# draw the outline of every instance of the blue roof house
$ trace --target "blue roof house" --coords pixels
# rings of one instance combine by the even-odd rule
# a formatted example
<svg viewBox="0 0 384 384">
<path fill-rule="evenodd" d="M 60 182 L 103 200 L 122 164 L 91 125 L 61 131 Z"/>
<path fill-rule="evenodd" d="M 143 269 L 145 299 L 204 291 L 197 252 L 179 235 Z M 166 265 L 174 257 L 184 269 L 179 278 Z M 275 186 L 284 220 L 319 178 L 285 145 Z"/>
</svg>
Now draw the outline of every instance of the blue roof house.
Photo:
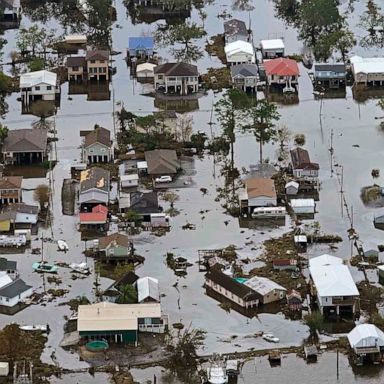
<svg viewBox="0 0 384 384">
<path fill-rule="evenodd" d="M 128 52 L 129 58 L 135 57 L 139 58 L 148 58 L 152 56 L 153 56 L 154 42 L 154 41 L 153 37 L 129 37 L 128 48 Z"/>
</svg>

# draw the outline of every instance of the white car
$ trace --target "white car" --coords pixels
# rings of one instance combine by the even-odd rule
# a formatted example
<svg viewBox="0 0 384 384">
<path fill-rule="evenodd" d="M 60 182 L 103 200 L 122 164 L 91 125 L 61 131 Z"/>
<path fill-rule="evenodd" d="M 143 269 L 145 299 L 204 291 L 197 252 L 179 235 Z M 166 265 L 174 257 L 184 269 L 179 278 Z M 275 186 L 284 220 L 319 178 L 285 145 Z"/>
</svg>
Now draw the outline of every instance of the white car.
<svg viewBox="0 0 384 384">
<path fill-rule="evenodd" d="M 262 335 L 263 339 L 269 342 L 278 343 L 280 341 L 277 337 L 270 333 L 266 333 Z"/>
<path fill-rule="evenodd" d="M 158 183 L 167 183 L 172 182 L 172 177 L 167 175 L 163 176 L 162 176 L 155 179 L 155 182 Z"/>
</svg>

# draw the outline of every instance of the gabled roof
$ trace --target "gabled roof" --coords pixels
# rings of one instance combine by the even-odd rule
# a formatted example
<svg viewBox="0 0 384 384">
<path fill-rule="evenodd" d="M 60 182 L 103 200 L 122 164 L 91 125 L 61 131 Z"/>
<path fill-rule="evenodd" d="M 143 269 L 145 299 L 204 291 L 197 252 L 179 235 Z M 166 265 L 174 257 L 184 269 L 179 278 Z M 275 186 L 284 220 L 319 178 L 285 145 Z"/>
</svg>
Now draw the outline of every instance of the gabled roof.
<svg viewBox="0 0 384 384">
<path fill-rule="evenodd" d="M 150 298 L 158 302 L 160 301 L 159 288 L 158 280 L 154 278 L 150 277 L 143 277 L 138 279 L 136 283 L 138 295 L 138 302 L 140 303 L 144 301 L 145 299 Z"/>
<path fill-rule="evenodd" d="M 144 71 L 147 71 L 154 72 L 154 68 L 156 67 L 156 64 L 150 63 L 143 63 L 138 65 L 137 65 L 136 69 L 136 73 Z"/>
<path fill-rule="evenodd" d="M 79 216 L 80 216 L 80 223 L 106 223 L 107 219 L 107 214 L 108 212 L 93 211 L 91 212 L 81 212 Z"/>
<path fill-rule="evenodd" d="M 145 160 L 147 161 L 148 171 L 148 175 L 156 175 L 167 174 L 171 175 L 176 173 L 178 168 L 180 167 L 179 161 L 175 150 L 165 149 L 156 149 L 158 150 L 146 151 L 145 154 Z"/>
<path fill-rule="evenodd" d="M 245 182 L 246 187 L 248 196 L 248 198 L 254 198 L 258 197 L 265 196 L 272 198 L 276 198 L 276 191 L 274 181 L 275 180 L 263 178 L 254 178 L 252 179 L 247 179 Z"/>
<path fill-rule="evenodd" d="M 110 172 L 102 168 L 98 167 L 93 167 L 81 172 L 80 179 L 80 191 L 81 193 L 94 188 L 109 192 L 110 176 Z"/>
<path fill-rule="evenodd" d="M 20 88 L 28 88 L 44 83 L 52 86 L 56 86 L 57 84 L 57 77 L 56 73 L 44 70 L 40 70 L 42 71 L 28 72 L 30 73 L 21 74 L 20 76 L 20 80 L 19 82 Z"/>
<path fill-rule="evenodd" d="M 8 135 L 4 141 L 2 152 L 35 152 L 33 151 L 45 152 L 47 145 L 47 130 L 43 129 L 19 129 L 15 130 L 9 130 Z"/>
<path fill-rule="evenodd" d="M 97 127 L 91 132 L 86 135 L 84 141 L 84 146 L 85 148 L 92 145 L 96 143 L 99 143 L 108 147 L 111 147 L 110 131 L 102 127 Z"/>
<path fill-rule="evenodd" d="M 0 271 L 15 270 L 17 269 L 17 262 L 15 261 L 8 260 L 5 258 L 1 257 L 0 260 Z"/>
<path fill-rule="evenodd" d="M 15 189 L 20 189 L 22 184 L 23 177 L 21 176 L 8 176 L 0 178 L 0 190 Z"/>
<path fill-rule="evenodd" d="M 84 56 L 72 56 L 67 58 L 67 67 L 83 67 L 86 65 L 86 61 Z"/>
<path fill-rule="evenodd" d="M 240 53 L 243 53 L 254 56 L 254 49 L 252 44 L 241 40 L 238 40 L 225 45 L 224 50 L 227 57 L 230 56 Z"/>
<path fill-rule="evenodd" d="M 106 236 L 103 237 L 99 239 L 99 249 L 103 250 L 107 248 L 108 246 L 113 245 L 117 245 L 128 248 L 129 246 L 129 241 L 128 236 L 118 233 L 113 233 L 113 234 Z"/>
<path fill-rule="evenodd" d="M 158 196 L 156 192 L 145 192 L 147 193 L 139 192 L 132 192 L 130 195 L 130 205 L 129 209 L 135 212 L 143 214 L 157 213 L 159 211 L 158 200 Z"/>
<path fill-rule="evenodd" d="M 93 60 L 109 60 L 110 52 L 106 50 L 93 50 L 91 51 L 87 51 L 86 54 L 85 59 L 86 61 Z"/>
<path fill-rule="evenodd" d="M 224 288 L 230 292 L 234 294 L 245 301 L 249 301 L 256 300 L 258 297 L 255 291 L 247 286 L 238 282 L 231 277 L 225 274 L 221 271 L 219 267 L 214 266 L 206 273 L 205 278 Z"/>
<path fill-rule="evenodd" d="M 232 78 L 237 77 L 257 77 L 258 73 L 258 68 L 256 64 L 239 64 L 237 65 L 231 66 L 231 74 Z"/>
<path fill-rule="evenodd" d="M 265 71 L 267 75 L 290 76 L 299 76 L 299 68 L 296 61 L 291 59 L 285 58 L 277 58 L 270 60 L 264 61 L 264 65 Z"/>
<path fill-rule="evenodd" d="M 39 210 L 38 206 L 30 205 L 28 205 L 24 203 L 13 203 L 6 206 L 5 206 L 2 212 L 7 213 L 11 212 L 16 214 L 17 213 L 21 213 L 34 215 L 38 215 L 39 211 Z"/>
<path fill-rule="evenodd" d="M 160 65 L 159 65 L 154 68 L 154 73 L 157 74 L 163 74 L 166 76 L 198 76 L 198 73 L 197 66 L 190 64 L 180 62 L 178 63 L 167 63 Z"/>
<path fill-rule="evenodd" d="M 308 151 L 302 148 L 296 148 L 290 151 L 291 157 L 292 165 L 294 169 L 299 169 L 318 170 L 320 166 L 316 163 L 311 163 Z"/>
<path fill-rule="evenodd" d="M 33 287 L 28 285 L 23 281 L 24 280 L 18 279 L 14 281 L 13 281 L 7 285 L 0 289 L 0 297 L 10 298 L 11 299 L 17 297 L 23 293 L 27 291 Z"/>
<path fill-rule="evenodd" d="M 224 32 L 226 36 L 241 35 L 248 36 L 248 33 L 246 25 L 244 21 L 236 19 L 230 19 L 232 20 L 225 21 L 224 24 Z"/>
<path fill-rule="evenodd" d="M 354 74 L 361 73 L 367 74 L 374 73 L 384 73 L 384 57 L 379 57 L 363 58 L 359 56 L 354 56 L 350 58 L 350 61 L 352 65 L 353 72 Z"/>
<path fill-rule="evenodd" d="M 129 49 L 133 49 L 137 50 L 142 49 L 153 49 L 154 45 L 154 41 L 153 37 L 146 37 L 143 36 L 139 37 L 129 37 L 128 45 Z"/>
<path fill-rule="evenodd" d="M 336 74 L 340 74 L 345 75 L 346 73 L 346 67 L 344 63 L 334 63 L 332 64 L 316 64 L 314 65 L 314 69 L 315 73 L 318 72 L 324 72 Z"/>
<path fill-rule="evenodd" d="M 244 282 L 245 283 L 243 284 L 252 289 L 256 292 L 263 296 L 275 290 L 279 290 L 286 291 L 286 289 L 273 281 L 267 278 L 258 276 L 255 276 Z"/>
<path fill-rule="evenodd" d="M 342 264 L 342 260 L 328 255 L 321 255 L 319 260 L 315 260 L 319 258 L 310 259 L 309 264 L 309 270 L 318 294 L 320 297 L 341 296 L 359 296 L 359 292 L 353 280 L 349 269 L 346 265 Z"/>
<path fill-rule="evenodd" d="M 348 333 L 348 340 L 352 348 L 377 347 L 384 347 L 384 332 L 372 324 L 358 324 L 353 330 Z"/>
</svg>

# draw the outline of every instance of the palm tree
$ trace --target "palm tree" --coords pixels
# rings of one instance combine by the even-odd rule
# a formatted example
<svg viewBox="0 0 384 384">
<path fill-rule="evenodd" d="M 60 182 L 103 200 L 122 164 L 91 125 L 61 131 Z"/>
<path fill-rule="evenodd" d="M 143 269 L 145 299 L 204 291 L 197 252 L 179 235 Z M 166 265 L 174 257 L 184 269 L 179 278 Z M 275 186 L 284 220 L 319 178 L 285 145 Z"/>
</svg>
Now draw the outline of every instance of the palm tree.
<svg viewBox="0 0 384 384">
<path fill-rule="evenodd" d="M 116 303 L 121 304 L 129 304 L 136 303 L 137 301 L 137 293 L 136 288 L 129 284 L 128 284 L 121 286 L 119 290 L 120 294 L 116 300 Z"/>
</svg>

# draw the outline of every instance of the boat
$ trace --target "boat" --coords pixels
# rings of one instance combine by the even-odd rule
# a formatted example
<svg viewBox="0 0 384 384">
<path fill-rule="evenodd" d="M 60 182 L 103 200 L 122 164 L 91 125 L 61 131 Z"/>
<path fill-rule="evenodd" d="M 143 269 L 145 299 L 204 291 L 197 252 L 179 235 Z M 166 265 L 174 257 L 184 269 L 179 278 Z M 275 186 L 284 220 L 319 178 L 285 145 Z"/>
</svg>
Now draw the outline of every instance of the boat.
<svg viewBox="0 0 384 384">
<path fill-rule="evenodd" d="M 207 369 L 207 379 L 208 383 L 213 384 L 224 384 L 228 383 L 228 376 L 222 360 L 215 355 L 213 355 L 211 362 L 210 360 L 210 365 Z"/>
<path fill-rule="evenodd" d="M 267 333 L 263 334 L 262 338 L 267 341 L 269 342 L 278 343 L 280 341 L 279 338 L 278 338 L 271 333 Z"/>
<path fill-rule="evenodd" d="M 57 273 L 58 268 L 55 264 L 50 264 L 44 261 L 44 251 L 43 253 L 44 247 L 44 239 L 42 236 L 41 241 L 42 241 L 41 252 L 41 258 L 40 262 L 36 262 L 32 264 L 32 268 L 37 272 L 46 273 Z"/>
<path fill-rule="evenodd" d="M 72 271 L 78 273 L 87 275 L 90 274 L 90 269 L 85 262 L 81 262 L 83 263 L 71 263 L 69 266 Z"/>
<path fill-rule="evenodd" d="M 45 332 L 49 331 L 49 326 L 47 325 L 25 325 L 23 326 L 19 326 L 20 329 L 26 331 L 41 331 Z"/>
<path fill-rule="evenodd" d="M 69 248 L 67 244 L 64 240 L 58 240 L 58 245 L 59 251 L 67 252 L 69 249 Z"/>
</svg>

